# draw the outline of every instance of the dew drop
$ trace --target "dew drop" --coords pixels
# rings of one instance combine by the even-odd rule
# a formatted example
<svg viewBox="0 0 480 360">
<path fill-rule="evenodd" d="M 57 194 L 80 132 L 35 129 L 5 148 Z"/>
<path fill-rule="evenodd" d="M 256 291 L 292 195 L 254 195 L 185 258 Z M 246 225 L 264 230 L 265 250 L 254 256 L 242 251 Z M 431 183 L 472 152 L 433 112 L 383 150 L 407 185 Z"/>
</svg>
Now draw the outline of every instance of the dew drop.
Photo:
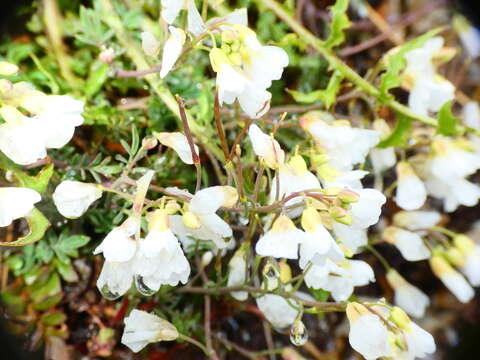
<svg viewBox="0 0 480 360">
<path fill-rule="evenodd" d="M 296 320 L 292 326 L 290 332 L 290 340 L 293 345 L 298 346 L 303 346 L 308 340 L 308 331 L 307 329 L 301 320 Z"/>
<path fill-rule="evenodd" d="M 121 294 L 117 293 L 114 292 L 110 290 L 107 284 L 105 284 L 100 290 L 101 295 L 108 300 L 110 300 L 112 301 L 117 299 L 121 297 Z"/>
<path fill-rule="evenodd" d="M 138 275 L 136 275 L 135 278 L 135 285 L 137 289 L 142 295 L 147 296 L 151 296 L 156 293 L 156 290 L 152 289 L 145 284 L 142 276 Z"/>
</svg>

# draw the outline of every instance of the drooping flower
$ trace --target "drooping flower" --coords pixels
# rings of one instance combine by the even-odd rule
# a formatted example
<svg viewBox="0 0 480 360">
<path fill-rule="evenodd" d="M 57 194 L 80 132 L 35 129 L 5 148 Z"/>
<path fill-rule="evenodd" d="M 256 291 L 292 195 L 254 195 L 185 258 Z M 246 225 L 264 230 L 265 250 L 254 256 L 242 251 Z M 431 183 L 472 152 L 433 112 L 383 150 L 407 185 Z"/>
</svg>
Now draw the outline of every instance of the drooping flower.
<svg viewBox="0 0 480 360">
<path fill-rule="evenodd" d="M 27 216 L 34 208 L 34 204 L 41 201 L 41 195 L 33 189 L 14 187 L 0 187 L 0 227 L 5 227 L 10 225 L 15 220 Z"/>
<path fill-rule="evenodd" d="M 412 167 L 406 162 L 399 162 L 396 166 L 398 182 L 396 196 L 396 202 L 398 206 L 405 210 L 417 210 L 425 203 L 427 196 L 427 192 L 425 186 L 415 173 Z"/>
<path fill-rule="evenodd" d="M 287 216 L 282 214 L 274 222 L 271 229 L 262 236 L 258 241 L 256 245 L 256 251 L 258 255 L 265 256 L 270 256 L 277 258 L 298 259 L 298 246 L 304 241 L 305 233 L 296 227 L 294 223 Z"/>
<path fill-rule="evenodd" d="M 178 155 L 183 162 L 190 165 L 193 164 L 192 153 L 188 141 L 186 137 L 183 133 L 177 132 L 171 132 L 173 133 L 165 132 L 160 133 L 154 133 L 155 136 L 162 145 L 172 148 Z M 196 144 L 194 148 L 197 154 L 199 150 Z"/>
<path fill-rule="evenodd" d="M 156 210 L 149 223 L 149 233 L 139 244 L 137 257 L 135 258 L 134 269 L 136 280 L 137 288 L 144 286 L 153 292 L 158 291 L 161 285 L 165 285 L 176 286 L 179 282 L 186 283 L 190 274 L 190 265 L 183 252 L 179 242 L 170 228 L 169 224 L 168 215 L 165 210 Z"/>
<path fill-rule="evenodd" d="M 246 246 L 241 246 L 235 253 L 228 265 L 229 269 L 228 279 L 227 284 L 228 287 L 237 286 L 241 286 L 246 282 L 247 276 L 246 248 Z M 232 297 L 239 301 L 245 301 L 248 297 L 248 292 L 242 291 L 235 291 L 231 293 Z"/>
<path fill-rule="evenodd" d="M 188 31 L 197 36 L 201 35 L 205 29 L 205 25 L 200 14 L 196 8 L 194 0 L 161 0 L 162 9 L 161 16 L 168 24 L 172 24 L 178 16 L 182 9 L 186 9 L 188 13 Z"/>
<path fill-rule="evenodd" d="M 418 261 L 428 259 L 431 255 L 430 251 L 425 245 L 420 235 L 416 233 L 392 226 L 386 229 L 383 234 L 386 241 L 396 246 L 401 253 L 404 258 L 409 261 Z"/>
<path fill-rule="evenodd" d="M 394 290 L 394 300 L 395 304 L 404 310 L 410 315 L 419 318 L 424 316 L 426 308 L 429 306 L 430 302 L 429 298 L 421 290 L 407 282 L 395 269 L 389 269 L 386 275 L 387 280 Z"/>
<path fill-rule="evenodd" d="M 270 135 L 264 134 L 256 124 L 250 125 L 248 134 L 253 147 L 254 152 L 258 156 L 264 161 L 265 165 L 272 169 L 275 169 L 284 164 L 285 157 L 285 153 L 281 148 L 278 142 Z"/>
<path fill-rule="evenodd" d="M 467 277 L 468 281 L 474 286 L 480 286 L 480 246 L 473 241 L 470 237 L 463 235 L 457 235 L 454 239 L 454 244 L 456 248 L 460 251 L 463 256 L 463 260 L 461 264 L 459 264 L 459 268 L 463 274 Z"/>
<path fill-rule="evenodd" d="M 231 104 L 237 99 L 244 112 L 252 118 L 258 118 L 262 116 L 269 110 L 271 95 L 267 90 L 271 85 L 272 81 L 280 79 L 284 69 L 289 63 L 288 55 L 283 49 L 273 46 L 262 46 L 258 40 L 254 31 L 250 30 L 247 26 L 238 24 L 227 25 L 222 28 L 222 46 L 218 48 L 213 48 L 210 53 L 210 59 L 213 69 L 217 74 L 217 82 L 220 106 L 224 103 Z"/>
<path fill-rule="evenodd" d="M 74 181 L 66 180 L 57 186 L 53 195 L 53 200 L 59 212 L 65 217 L 74 219 L 80 217 L 86 212 L 90 205 L 102 196 L 102 190 L 94 184 L 90 184 Z"/>
<path fill-rule="evenodd" d="M 215 212 L 221 207 L 231 207 L 238 201 L 238 194 L 235 188 L 228 186 L 213 186 L 199 191 L 193 196 L 188 206 L 188 211 L 184 212 L 183 216 L 179 215 L 170 215 L 170 225 L 174 233 L 180 237 L 187 236 L 191 236 L 200 240 L 209 240 L 214 242 L 218 248 L 224 248 L 228 245 L 224 242 L 223 238 L 228 238 L 232 236 L 232 231 L 229 225 L 220 217 Z"/>
<path fill-rule="evenodd" d="M 375 130 L 361 129 L 351 127 L 349 122 L 345 120 L 328 122 L 322 119 L 330 119 L 330 116 L 326 116 L 320 112 L 311 112 L 301 117 L 300 124 L 304 130 L 308 131 L 314 138 L 319 148 L 328 155 L 328 164 L 339 171 L 348 171 L 352 169 L 354 165 L 363 163 L 371 148 L 378 144 L 380 137 L 380 132 Z"/>
<path fill-rule="evenodd" d="M 430 228 L 434 226 L 441 221 L 441 214 L 435 211 L 399 211 L 394 215 L 393 220 L 395 226 L 401 227 L 411 231 Z"/>
<path fill-rule="evenodd" d="M 443 104 L 454 98 L 455 87 L 448 81 L 436 73 L 436 68 L 433 62 L 433 57 L 443 48 L 444 40 L 440 37 L 435 37 L 426 41 L 424 45 L 405 54 L 405 58 L 407 62 L 407 66 L 404 73 L 404 80 L 411 89 L 409 97 L 409 107 L 415 112 L 421 115 L 428 115 L 429 112 L 438 112 Z"/>
<path fill-rule="evenodd" d="M 25 116 L 12 106 L 4 105 L 0 110 L 0 114 L 6 122 L 0 125 L 0 149 L 6 156 L 19 165 L 28 165 L 46 157 L 46 150 L 45 143 L 40 133 L 37 129 L 36 119 Z"/>
<path fill-rule="evenodd" d="M 380 173 L 392 167 L 396 164 L 396 156 L 394 147 L 389 147 L 385 148 L 373 148 L 370 152 L 370 158 L 375 173 Z M 375 130 L 379 131 L 381 135 L 382 140 L 386 138 L 391 134 L 391 130 L 387 123 L 382 119 L 375 120 L 373 125 Z"/>
<path fill-rule="evenodd" d="M 480 54 L 480 31 L 474 26 L 464 17 L 460 15 L 456 14 L 453 20 L 453 26 L 457 33 L 465 50 L 466 50 L 467 55 L 473 59 L 476 59 Z"/>
<path fill-rule="evenodd" d="M 457 298 L 460 302 L 465 303 L 469 302 L 474 296 L 474 292 L 473 288 L 469 285 L 465 278 L 459 273 L 440 255 L 434 255 L 430 260 L 430 265 L 434 274 L 440 279 L 443 283 Z"/>
<path fill-rule="evenodd" d="M 294 307 L 298 307 L 298 302 L 294 300 L 289 301 L 294 305 L 292 307 L 285 298 L 279 295 L 273 294 L 265 294 L 255 299 L 259 309 L 264 314 L 266 318 L 275 328 L 282 329 L 292 325 L 300 312 Z M 281 282 L 286 283 L 291 279 L 291 270 L 286 263 L 282 262 L 280 265 L 280 275 L 275 271 L 271 270 L 275 275 L 269 275 L 269 265 L 264 269 L 265 279 L 264 283 L 262 283 L 262 288 L 272 291 L 276 289 L 280 286 Z M 285 291 L 292 291 L 292 285 L 290 284 L 285 284 Z"/>
<path fill-rule="evenodd" d="M 110 231 L 101 243 L 94 251 L 94 256 L 102 252 L 106 261 L 111 262 L 126 262 L 132 259 L 135 255 L 137 248 L 137 244 L 133 237 L 137 231 L 137 229 L 140 225 L 136 219 L 129 217 L 121 226 L 117 227 Z"/>
<path fill-rule="evenodd" d="M 308 286 L 316 289 L 320 288 L 330 292 L 335 301 L 345 301 L 353 294 L 354 288 L 367 285 L 371 282 L 375 282 L 375 276 L 373 270 L 368 263 L 360 260 L 352 260 L 346 259 L 336 263 L 329 260 L 322 266 L 314 265 L 308 271 L 305 276 L 305 281 Z"/>
<path fill-rule="evenodd" d="M 169 28 L 170 33 L 169 37 L 165 43 L 163 51 L 162 60 L 162 64 L 160 73 L 160 77 L 163 79 L 172 69 L 181 54 L 183 46 L 185 42 L 186 38 L 185 32 L 182 29 L 171 26 Z"/>
<path fill-rule="evenodd" d="M 367 359 L 377 359 L 383 357 L 389 357 L 393 355 L 393 352 L 390 346 L 388 328 L 378 315 L 374 314 L 362 305 L 358 303 L 352 302 L 347 305 L 346 313 L 350 323 L 349 342 L 353 349 L 354 349 Z"/>
<path fill-rule="evenodd" d="M 141 350 L 150 343 L 165 341 L 172 341 L 178 338 L 179 334 L 174 325 L 163 319 L 153 314 L 141 310 L 133 309 L 128 316 L 124 319 L 125 327 L 121 342 L 128 347 L 135 353 Z"/>
<path fill-rule="evenodd" d="M 454 211 L 459 205 L 472 206 L 478 203 L 480 196 L 480 186 L 470 182 L 465 178 L 476 172 L 480 167 L 480 157 L 474 152 L 470 142 L 463 140 L 454 140 L 444 137 L 436 137 L 433 142 L 432 147 L 434 151 L 429 157 L 420 159 L 418 167 L 419 175 L 424 179 L 428 193 L 434 197 L 444 200 L 444 207 L 445 211 L 450 212 Z"/>
</svg>

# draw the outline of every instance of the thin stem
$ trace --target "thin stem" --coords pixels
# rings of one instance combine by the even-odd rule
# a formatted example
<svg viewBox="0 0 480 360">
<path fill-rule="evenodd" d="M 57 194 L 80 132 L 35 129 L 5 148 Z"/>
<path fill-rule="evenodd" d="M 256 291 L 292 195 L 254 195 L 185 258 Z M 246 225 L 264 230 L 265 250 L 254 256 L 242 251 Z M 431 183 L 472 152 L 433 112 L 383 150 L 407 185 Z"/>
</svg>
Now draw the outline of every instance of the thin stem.
<svg viewBox="0 0 480 360">
<path fill-rule="evenodd" d="M 388 271 L 392 268 L 391 267 L 386 259 L 371 245 L 366 245 L 365 247 L 377 258 L 385 269 L 387 271 Z"/>
<path fill-rule="evenodd" d="M 229 159 L 229 154 L 228 145 L 226 139 L 225 133 L 221 119 L 219 100 L 218 93 L 218 88 L 215 93 L 214 108 L 214 116 L 217 132 L 219 136 L 222 148 L 225 158 L 225 160 Z"/>
<path fill-rule="evenodd" d="M 253 118 L 248 118 L 240 132 L 234 141 L 228 160 L 229 162 L 233 158 L 236 147 L 241 141 L 242 139 L 245 135 L 248 130 L 249 127 L 254 120 Z"/>
<path fill-rule="evenodd" d="M 452 231 L 442 227 L 438 226 L 432 226 L 434 227 L 430 227 L 426 229 L 429 230 L 441 233 L 448 236 L 452 238 L 456 237 L 458 234 Z"/>
<path fill-rule="evenodd" d="M 152 67 L 148 69 L 134 71 L 136 70 L 131 70 L 117 69 L 115 73 L 116 76 L 121 78 L 125 78 L 140 77 L 153 73 L 159 72 L 161 69 L 162 65 L 160 64 Z"/>
<path fill-rule="evenodd" d="M 179 334 L 178 339 L 180 339 L 190 343 L 196 346 L 202 350 L 206 356 L 210 356 L 210 352 L 209 351 L 203 344 L 196 340 L 188 336 L 183 334 Z"/>
</svg>

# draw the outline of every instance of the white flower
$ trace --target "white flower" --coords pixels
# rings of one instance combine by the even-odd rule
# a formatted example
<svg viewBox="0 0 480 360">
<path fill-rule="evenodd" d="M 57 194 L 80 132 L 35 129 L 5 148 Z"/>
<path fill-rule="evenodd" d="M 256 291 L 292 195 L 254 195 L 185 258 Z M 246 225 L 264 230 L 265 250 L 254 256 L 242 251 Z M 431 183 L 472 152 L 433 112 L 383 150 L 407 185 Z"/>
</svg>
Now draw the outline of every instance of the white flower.
<svg viewBox="0 0 480 360">
<path fill-rule="evenodd" d="M 34 204 L 42 200 L 39 193 L 34 190 L 28 188 L 10 187 L 0 187 L 0 227 L 5 227 L 10 225 L 15 220 L 28 215 L 34 208 Z"/>
<path fill-rule="evenodd" d="M 248 134 L 254 150 L 255 154 L 261 158 L 269 168 L 273 169 L 277 168 L 284 163 L 285 155 L 278 142 L 270 135 L 264 134 L 256 124 L 250 125 Z"/>
<path fill-rule="evenodd" d="M 362 305 L 358 303 L 349 303 L 347 306 L 346 313 L 350 323 L 349 342 L 353 349 L 354 349 L 367 359 L 375 359 L 392 356 L 393 352 L 389 343 L 389 332 L 384 322 L 376 315 L 370 312 Z"/>
<path fill-rule="evenodd" d="M 429 258 L 431 254 L 429 249 L 425 245 L 420 235 L 410 231 L 395 227 L 388 227 L 384 232 L 384 236 L 387 241 L 392 244 L 395 245 L 405 259 L 409 261 L 418 261 L 423 260 Z"/>
<path fill-rule="evenodd" d="M 271 95 L 266 89 L 270 87 L 273 80 L 279 80 L 289 61 L 287 53 L 281 48 L 273 46 L 262 46 L 258 40 L 255 33 L 244 25 L 235 24 L 222 27 L 222 47 L 211 49 L 210 58 L 213 70 L 217 73 L 217 82 L 220 106 L 224 103 L 231 104 L 237 99 L 247 115 L 253 118 L 259 118 L 268 111 Z"/>
<path fill-rule="evenodd" d="M 434 274 L 440 279 L 443 283 L 457 298 L 457 299 L 463 303 L 469 302 L 474 296 L 474 291 L 463 276 L 451 267 L 451 266 L 443 257 L 439 255 L 434 255 L 430 260 L 430 265 Z"/>
<path fill-rule="evenodd" d="M 397 165 L 397 172 L 398 182 L 396 196 L 396 202 L 398 206 L 405 210 L 417 210 L 425 203 L 427 196 L 427 192 L 425 186 L 415 173 L 411 166 L 406 162 L 399 162 Z"/>
<path fill-rule="evenodd" d="M 174 325 L 163 319 L 153 314 L 144 311 L 133 309 L 128 316 L 124 319 L 125 327 L 121 342 L 128 347 L 135 353 L 141 350 L 150 343 L 165 341 L 173 341 L 180 335 Z"/>
<path fill-rule="evenodd" d="M 321 113 L 313 112 L 305 115 L 300 119 L 300 123 L 303 129 L 309 132 L 314 138 L 318 145 L 325 151 L 328 156 L 329 164 L 339 171 L 350 171 L 354 165 L 363 163 L 371 148 L 378 144 L 380 137 L 380 132 L 375 130 L 360 129 L 351 127 L 348 121 L 337 121 L 328 123 L 321 119 L 326 117 Z"/>
<path fill-rule="evenodd" d="M 352 217 L 352 221 L 351 225 L 358 228 L 364 229 L 377 223 L 381 214 L 382 205 L 386 202 L 386 198 L 380 191 L 373 189 L 356 189 L 354 190 L 359 196 L 359 200 L 351 204 L 350 213 Z"/>
<path fill-rule="evenodd" d="M 479 30 L 472 26 L 467 19 L 460 15 L 455 15 L 453 22 L 453 26 L 457 33 L 465 50 L 466 50 L 467 55 L 473 59 L 476 59 L 480 54 L 480 34 Z"/>
<path fill-rule="evenodd" d="M 336 237 L 338 241 L 346 247 L 354 254 L 358 253 L 360 248 L 368 244 L 368 240 L 367 233 L 366 229 L 362 229 L 336 222 L 333 225 L 333 229 Z"/>
<path fill-rule="evenodd" d="M 375 276 L 373 270 L 368 263 L 358 260 L 348 260 L 346 259 L 336 264 L 330 263 L 329 274 L 325 282 L 321 287 L 323 289 L 330 292 L 335 301 L 346 301 L 352 294 L 355 287 L 364 286 L 375 281 Z"/>
<path fill-rule="evenodd" d="M 294 193 L 309 190 L 317 190 L 321 188 L 318 178 L 311 172 L 308 169 L 304 159 L 301 155 L 294 155 L 287 164 L 279 167 L 279 181 L 278 201 Z M 275 177 L 272 182 L 272 185 L 270 193 L 270 203 L 275 202 L 277 193 L 277 178 Z M 291 207 L 295 205 L 298 205 L 303 202 L 303 197 L 297 196 L 284 203 L 283 207 Z M 300 215 L 302 211 L 301 207 L 293 209 L 289 209 L 287 213 L 289 217 L 294 218 Z"/>
<path fill-rule="evenodd" d="M 134 267 L 135 276 L 137 276 L 137 287 L 139 282 L 144 286 L 154 291 L 158 291 L 161 285 L 177 286 L 179 282 L 186 283 L 190 274 L 190 266 L 182 250 L 178 240 L 170 229 L 169 225 L 168 214 L 163 210 L 157 210 L 153 215 L 149 225 L 149 232 L 145 239 L 141 240 L 139 245 L 137 257 L 136 256 Z"/>
<path fill-rule="evenodd" d="M 480 129 L 480 108 L 477 102 L 471 101 L 464 105 L 463 110 L 463 116 L 465 125 L 466 125 L 474 129 Z"/>
<path fill-rule="evenodd" d="M 418 168 L 421 176 L 425 179 L 425 184 L 428 192 L 434 197 L 443 199 L 445 211 L 450 212 L 454 211 L 459 205 L 472 206 L 476 205 L 480 198 L 480 187 L 466 180 L 466 177 L 476 172 L 480 167 L 480 157 L 471 149 L 467 148 L 472 144 L 461 140 L 456 141 L 443 137 L 437 137 L 433 143 L 434 154 L 426 159 Z"/>
<path fill-rule="evenodd" d="M 184 212 L 183 217 L 176 215 L 170 216 L 170 225 L 174 233 L 180 237 L 191 236 L 201 240 L 212 240 L 219 248 L 224 248 L 227 244 L 221 239 L 227 238 L 232 236 L 232 231 L 229 225 L 215 213 L 221 207 L 231 207 L 238 201 L 238 195 L 236 189 L 229 186 L 215 186 L 198 191 L 192 198 L 188 207 L 188 211 Z"/>
<path fill-rule="evenodd" d="M 236 286 L 240 286 L 245 284 L 247 275 L 247 267 L 246 256 L 244 247 L 240 247 L 235 253 L 228 265 L 229 269 L 228 279 L 227 284 L 228 287 Z M 248 297 L 248 292 L 242 291 L 231 292 L 232 297 L 239 301 L 245 301 Z"/>
<path fill-rule="evenodd" d="M 470 283 L 474 286 L 480 286 L 480 246 L 467 236 L 463 235 L 457 235 L 454 239 L 455 248 L 459 250 L 463 256 L 463 260 L 459 267 L 461 271 L 467 278 Z"/>
<path fill-rule="evenodd" d="M 372 164 L 375 173 L 380 173 L 394 166 L 396 162 L 396 156 L 394 147 L 389 147 L 384 149 L 375 148 L 370 151 L 370 157 Z"/>
<path fill-rule="evenodd" d="M 41 103 L 41 107 L 37 112 L 38 116 L 37 121 L 38 128 L 42 133 L 46 148 L 53 148 L 58 149 L 66 145 L 72 138 L 76 127 L 82 125 L 84 120 L 82 114 L 84 107 L 83 101 L 77 100 L 67 95 L 51 95 L 46 97 Z"/>
<path fill-rule="evenodd" d="M 405 228 L 412 231 L 414 230 L 425 229 L 432 227 L 439 223 L 441 219 L 441 214 L 435 211 L 399 211 L 393 216 L 393 221 L 396 226 Z"/>
<path fill-rule="evenodd" d="M 109 300 L 113 300 L 125 294 L 130 289 L 133 279 L 134 274 L 133 271 L 133 259 L 123 262 L 117 262 L 105 261 L 98 279 L 96 285 L 101 294 Z"/>
<path fill-rule="evenodd" d="M 0 125 L 0 149 L 6 156 L 19 165 L 29 165 L 47 156 L 45 143 L 41 134 L 37 128 L 37 119 L 24 116 L 17 110 L 10 106 L 6 105 L 0 108 L 0 114 L 6 122 Z"/>
<path fill-rule="evenodd" d="M 142 42 L 142 48 L 146 55 L 151 56 L 157 56 L 159 52 L 160 48 L 160 43 L 151 32 L 145 31 L 140 34 Z"/>
<path fill-rule="evenodd" d="M 410 322 L 409 327 L 403 331 L 408 350 L 403 354 L 406 359 L 424 358 L 429 354 L 435 353 L 436 347 L 433 336 L 413 322 Z"/>
<path fill-rule="evenodd" d="M 404 310 L 409 314 L 415 317 L 419 318 L 424 316 L 426 308 L 429 306 L 430 302 L 429 298 L 421 290 L 407 282 L 396 270 L 390 269 L 387 273 L 386 278 L 388 282 L 394 290 L 394 299 L 395 304 Z"/>
<path fill-rule="evenodd" d="M 448 101 L 453 99 L 455 90 L 454 86 L 448 81 L 436 74 L 436 69 L 432 60 L 434 56 L 443 46 L 444 40 L 440 37 L 436 37 L 426 41 L 424 45 L 405 54 L 405 58 L 407 62 L 407 66 L 404 73 L 404 77 L 411 87 L 409 98 L 409 106 L 413 111 L 422 115 L 428 115 L 429 111 L 434 112 L 438 112 L 443 104 Z"/>
<path fill-rule="evenodd" d="M 73 219 L 81 216 L 86 212 L 90 205 L 102 196 L 102 190 L 93 184 L 82 183 L 82 182 L 66 180 L 57 186 L 53 195 L 53 200 L 58 210 L 64 217 Z"/>
<path fill-rule="evenodd" d="M 205 29 L 205 26 L 203 22 L 202 18 L 195 5 L 195 0 L 161 0 L 162 11 L 161 12 L 161 16 L 168 24 L 172 24 L 178 16 L 182 9 L 186 9 L 188 12 L 188 31 L 192 33 L 196 36 L 201 35 Z"/>
<path fill-rule="evenodd" d="M 160 73 L 160 77 L 163 79 L 171 70 L 175 64 L 181 54 L 183 46 L 186 40 L 186 36 L 183 30 L 173 26 L 169 26 L 170 35 L 164 46 L 162 58 L 162 64 Z"/>
<path fill-rule="evenodd" d="M 192 153 L 187 139 L 185 135 L 179 132 L 171 132 L 173 133 L 165 132 L 160 133 L 154 133 L 155 136 L 162 145 L 172 148 L 178 155 L 183 162 L 187 164 L 193 164 Z M 198 149 L 197 145 L 194 145 L 195 152 L 198 154 L 199 149 Z"/>
<path fill-rule="evenodd" d="M 271 256 L 277 258 L 298 259 L 298 245 L 304 241 L 305 233 L 295 227 L 294 223 L 285 215 L 280 215 L 273 224 L 271 229 L 262 236 L 261 236 L 256 245 L 256 253 L 262 256 Z"/>
<path fill-rule="evenodd" d="M 345 256 L 327 229 L 322 225 L 320 216 L 317 210 L 310 207 L 305 209 L 302 216 L 302 226 L 305 231 L 304 241 L 300 244 L 300 254 L 299 265 L 303 270 L 310 262 L 316 265 L 323 265 L 328 258 L 334 262 L 342 261 Z"/>
<path fill-rule="evenodd" d="M 130 217 L 120 226 L 115 228 L 109 233 L 98 247 L 94 251 L 94 255 L 102 253 L 106 261 L 111 262 L 126 262 L 131 260 L 135 255 L 137 248 L 137 242 L 131 237 L 136 234 L 137 228 L 141 225 L 135 219 Z"/>
<path fill-rule="evenodd" d="M 46 157 L 46 148 L 60 148 L 67 144 L 73 136 L 75 128 L 83 123 L 83 102 L 66 95 L 62 96 L 55 95 L 49 96 L 35 90 L 24 83 L 14 84 L 11 91 L 6 93 L 4 101 L 8 104 L 0 107 L 0 114 L 6 122 L 0 126 L 0 150 L 15 162 L 21 165 L 28 165 Z M 17 110 L 15 106 L 21 106 L 36 116 L 28 117 Z"/>
</svg>

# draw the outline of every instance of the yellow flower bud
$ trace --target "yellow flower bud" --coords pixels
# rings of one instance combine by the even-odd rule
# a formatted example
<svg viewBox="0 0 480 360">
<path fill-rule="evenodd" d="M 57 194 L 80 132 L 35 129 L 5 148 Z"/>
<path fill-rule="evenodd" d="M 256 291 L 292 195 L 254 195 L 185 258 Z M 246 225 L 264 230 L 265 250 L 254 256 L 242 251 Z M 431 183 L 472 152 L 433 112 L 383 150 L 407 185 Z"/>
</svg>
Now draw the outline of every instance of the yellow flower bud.
<svg viewBox="0 0 480 360">
<path fill-rule="evenodd" d="M 200 228 L 201 224 L 199 218 L 193 213 L 188 211 L 184 213 L 182 217 L 182 220 L 185 226 L 192 229 L 196 229 Z"/>
</svg>

